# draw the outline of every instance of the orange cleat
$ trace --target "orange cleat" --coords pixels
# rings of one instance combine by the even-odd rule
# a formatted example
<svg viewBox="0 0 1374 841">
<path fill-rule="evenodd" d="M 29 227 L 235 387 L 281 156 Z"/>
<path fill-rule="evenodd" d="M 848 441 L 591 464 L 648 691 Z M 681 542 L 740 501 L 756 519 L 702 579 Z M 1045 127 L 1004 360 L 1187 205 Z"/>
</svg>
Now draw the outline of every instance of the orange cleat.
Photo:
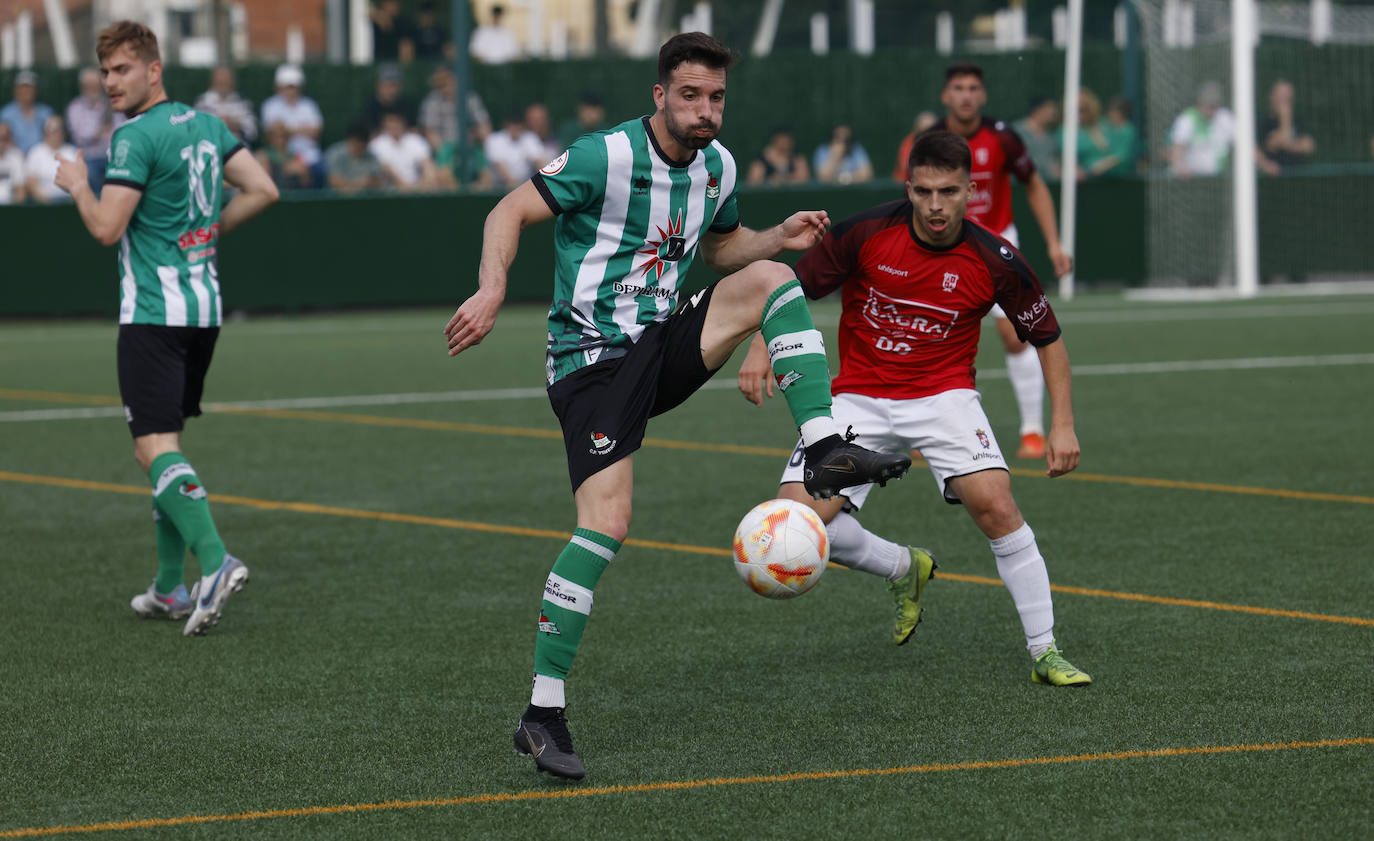
<svg viewBox="0 0 1374 841">
<path fill-rule="evenodd" d="M 1017 452 L 1017 458 L 1028 460 L 1041 459 L 1045 457 L 1046 439 L 1041 433 L 1031 432 L 1022 435 L 1020 447 Z"/>
</svg>

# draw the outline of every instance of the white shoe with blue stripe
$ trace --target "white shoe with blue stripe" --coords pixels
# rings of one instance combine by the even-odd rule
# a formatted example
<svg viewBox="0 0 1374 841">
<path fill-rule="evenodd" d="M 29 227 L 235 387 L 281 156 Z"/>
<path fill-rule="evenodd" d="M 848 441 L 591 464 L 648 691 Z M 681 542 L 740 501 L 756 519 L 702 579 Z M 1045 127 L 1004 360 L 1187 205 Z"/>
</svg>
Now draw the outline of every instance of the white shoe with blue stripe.
<svg viewBox="0 0 1374 841">
<path fill-rule="evenodd" d="M 204 576 L 193 587 L 190 594 L 193 610 L 182 633 L 186 636 L 202 635 L 219 621 L 224 603 L 230 595 L 239 591 L 249 578 L 248 568 L 237 558 L 226 554 L 220 567 L 214 574 Z"/>
</svg>

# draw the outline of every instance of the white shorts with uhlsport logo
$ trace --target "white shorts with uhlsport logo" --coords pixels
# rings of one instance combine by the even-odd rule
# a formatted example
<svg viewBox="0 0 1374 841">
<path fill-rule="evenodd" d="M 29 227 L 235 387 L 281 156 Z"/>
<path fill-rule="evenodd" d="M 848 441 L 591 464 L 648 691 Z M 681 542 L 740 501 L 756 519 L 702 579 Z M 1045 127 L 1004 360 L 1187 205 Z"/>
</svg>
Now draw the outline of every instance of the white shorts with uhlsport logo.
<svg viewBox="0 0 1374 841">
<path fill-rule="evenodd" d="M 1009 469 L 982 408 L 980 394 L 974 389 L 954 389 L 930 397 L 911 399 L 889 399 L 846 393 L 834 396 L 833 415 L 840 430 L 850 426 L 857 435 L 855 443 L 872 450 L 890 452 L 907 452 L 916 448 L 928 465 L 944 498 L 953 504 L 961 501 L 948 485 L 949 479 L 990 469 Z M 803 482 L 803 458 L 800 441 L 784 471 L 780 483 Z M 865 484 L 844 489 L 841 493 L 857 508 L 862 506 L 874 484 Z"/>
</svg>

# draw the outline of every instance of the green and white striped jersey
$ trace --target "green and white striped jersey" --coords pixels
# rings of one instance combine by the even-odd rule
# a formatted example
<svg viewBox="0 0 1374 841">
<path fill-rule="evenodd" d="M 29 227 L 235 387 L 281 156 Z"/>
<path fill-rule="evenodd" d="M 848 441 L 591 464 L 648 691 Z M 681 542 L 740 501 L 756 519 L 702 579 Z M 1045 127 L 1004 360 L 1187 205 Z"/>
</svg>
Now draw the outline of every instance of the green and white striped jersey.
<svg viewBox="0 0 1374 841">
<path fill-rule="evenodd" d="M 603 359 L 623 355 L 649 324 L 666 319 L 675 308 L 681 281 L 686 277 L 704 231 L 728 233 L 740 225 L 736 199 L 737 166 L 731 154 L 717 141 L 682 162 L 667 159 L 650 132 L 648 116 L 581 137 L 531 179 L 555 215 L 555 295 L 548 317 L 547 380 L 550 385 L 567 374 Z"/>
<path fill-rule="evenodd" d="M 120 126 L 111 137 L 105 183 L 135 188 L 143 192 L 119 245 L 120 323 L 212 327 L 221 324 L 222 306 L 216 268 L 223 161 L 243 147 L 218 117 L 198 112 L 182 103 L 162 101 Z"/>
</svg>

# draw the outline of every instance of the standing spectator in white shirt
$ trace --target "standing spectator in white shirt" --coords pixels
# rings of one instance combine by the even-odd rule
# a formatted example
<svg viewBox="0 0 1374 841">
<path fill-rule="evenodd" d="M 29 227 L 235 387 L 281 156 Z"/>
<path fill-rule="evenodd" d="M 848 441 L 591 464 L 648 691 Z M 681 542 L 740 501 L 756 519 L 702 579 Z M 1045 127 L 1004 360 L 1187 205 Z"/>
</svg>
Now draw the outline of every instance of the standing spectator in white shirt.
<svg viewBox="0 0 1374 841">
<path fill-rule="evenodd" d="M 324 174 L 319 139 L 323 126 L 322 114 L 316 102 L 302 94 L 305 77 L 300 67 L 293 64 L 282 64 L 276 70 L 274 80 L 277 93 L 264 102 L 262 108 L 262 125 L 264 129 L 279 122 L 287 132 L 286 150 L 294 157 L 302 161 L 311 169 L 314 185 L 323 184 Z"/>
<path fill-rule="evenodd" d="M 26 192 L 26 181 L 24 171 L 24 156 L 14 144 L 12 130 L 7 123 L 0 122 L 0 205 L 23 203 Z"/>
<path fill-rule="evenodd" d="M 526 127 L 522 110 L 517 108 L 508 112 L 503 121 L 502 128 L 489 134 L 484 142 L 484 150 L 496 187 L 510 189 L 519 185 L 532 176 L 535 170 L 548 160 L 543 157 L 543 146 L 537 135 Z"/>
<path fill-rule="evenodd" d="M 422 136 L 408 127 L 404 115 L 398 111 L 389 111 L 382 115 L 382 130 L 368 145 L 368 150 L 382 165 L 401 191 L 413 192 L 437 190 L 441 186 L 439 173 L 434 164 L 429 145 Z"/>
<path fill-rule="evenodd" d="M 54 115 L 44 122 L 42 142 L 30 149 L 24 163 L 24 171 L 27 178 L 27 191 L 30 198 L 36 202 L 49 203 L 56 201 L 70 201 L 69 195 L 55 184 L 59 158 L 74 161 L 77 157 L 77 148 L 67 143 L 62 118 Z"/>
<path fill-rule="evenodd" d="M 1170 164 L 1174 176 L 1185 178 L 1197 175 L 1215 175 L 1224 172 L 1228 167 L 1234 136 L 1234 120 L 1231 112 L 1222 106 L 1222 88 L 1216 81 L 1207 81 L 1200 86 L 1196 105 L 1185 109 L 1175 120 L 1170 133 Z"/>
<path fill-rule="evenodd" d="M 489 64 L 501 64 L 520 58 L 521 50 L 515 34 L 502 21 L 505 9 L 500 5 L 492 5 L 490 12 L 490 21 L 477 27 L 472 32 L 469 49 L 471 57 L 482 63 Z"/>
<path fill-rule="evenodd" d="M 239 94 L 236 89 L 236 78 L 233 70 L 226 66 L 218 66 L 212 72 L 209 88 L 197 98 L 193 107 L 198 111 L 211 114 L 220 118 L 234 135 L 250 146 L 258 140 L 258 126 L 251 102 Z"/>
</svg>

